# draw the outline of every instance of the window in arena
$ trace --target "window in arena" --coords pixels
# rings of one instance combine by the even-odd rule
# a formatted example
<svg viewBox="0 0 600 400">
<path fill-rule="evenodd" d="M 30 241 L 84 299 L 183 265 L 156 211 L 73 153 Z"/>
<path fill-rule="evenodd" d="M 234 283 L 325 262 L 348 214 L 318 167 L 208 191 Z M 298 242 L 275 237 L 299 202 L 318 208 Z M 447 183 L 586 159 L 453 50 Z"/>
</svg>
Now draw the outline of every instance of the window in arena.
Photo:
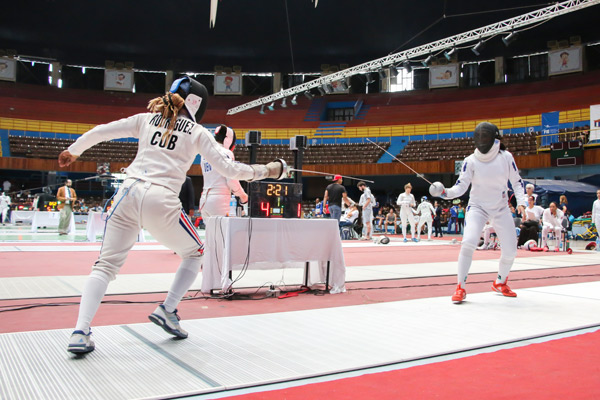
<svg viewBox="0 0 600 400">
<path fill-rule="evenodd" d="M 390 92 L 394 92 L 412 90 L 414 89 L 413 80 L 413 75 L 412 71 L 408 72 L 404 69 L 398 69 L 398 74 L 395 78 L 391 78 L 390 87 Z"/>
</svg>

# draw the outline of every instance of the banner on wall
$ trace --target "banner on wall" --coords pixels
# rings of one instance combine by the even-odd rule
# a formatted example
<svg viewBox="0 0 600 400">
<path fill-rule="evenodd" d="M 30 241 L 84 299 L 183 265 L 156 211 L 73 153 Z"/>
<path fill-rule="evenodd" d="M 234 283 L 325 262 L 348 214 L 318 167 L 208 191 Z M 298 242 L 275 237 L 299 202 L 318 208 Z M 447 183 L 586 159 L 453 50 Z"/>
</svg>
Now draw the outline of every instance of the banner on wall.
<svg viewBox="0 0 600 400">
<path fill-rule="evenodd" d="M 134 84 L 134 72 L 130 70 L 106 69 L 104 75 L 104 90 L 111 91 L 121 91 L 132 92 Z"/>
<path fill-rule="evenodd" d="M 600 104 L 590 106 L 590 134 L 589 141 L 596 140 L 600 140 Z"/>
<path fill-rule="evenodd" d="M 459 82 L 459 71 L 458 64 L 447 64 L 449 65 L 433 66 L 429 66 L 429 87 L 432 88 L 453 87 L 457 87 Z"/>
<path fill-rule="evenodd" d="M 559 113 L 557 110 L 556 112 L 542 113 L 542 119 L 541 117 L 542 127 L 542 139 L 541 146 L 547 146 L 554 142 L 558 142 L 559 140 L 558 134 L 559 130 Z"/>
<path fill-rule="evenodd" d="M 11 58 L 0 57 L 0 80 L 16 81 L 16 60 Z"/>
<path fill-rule="evenodd" d="M 216 74 L 214 77 L 214 95 L 242 95 L 242 74 Z"/>
<path fill-rule="evenodd" d="M 548 56 L 548 74 L 549 76 L 581 71 L 582 71 L 583 58 L 582 55 L 582 46 L 574 46 L 572 47 L 549 51 Z"/>
</svg>

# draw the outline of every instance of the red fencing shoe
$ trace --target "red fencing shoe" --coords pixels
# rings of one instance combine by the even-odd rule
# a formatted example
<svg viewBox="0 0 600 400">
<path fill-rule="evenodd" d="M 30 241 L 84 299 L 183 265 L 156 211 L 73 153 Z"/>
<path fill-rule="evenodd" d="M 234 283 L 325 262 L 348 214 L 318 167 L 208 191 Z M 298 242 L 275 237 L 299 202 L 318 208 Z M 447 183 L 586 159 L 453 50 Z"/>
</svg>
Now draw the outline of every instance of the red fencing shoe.
<svg viewBox="0 0 600 400">
<path fill-rule="evenodd" d="M 517 294 L 511 290 L 507 284 L 500 284 L 502 283 L 496 284 L 495 281 L 492 285 L 492 289 L 497 292 L 502 294 L 503 296 L 510 297 L 517 297 Z"/>
<path fill-rule="evenodd" d="M 457 287 L 455 292 L 453 296 L 452 297 L 452 302 L 455 302 L 453 303 L 458 304 L 462 302 L 466 297 L 466 292 L 465 290 L 461 288 L 460 283 Z"/>
</svg>

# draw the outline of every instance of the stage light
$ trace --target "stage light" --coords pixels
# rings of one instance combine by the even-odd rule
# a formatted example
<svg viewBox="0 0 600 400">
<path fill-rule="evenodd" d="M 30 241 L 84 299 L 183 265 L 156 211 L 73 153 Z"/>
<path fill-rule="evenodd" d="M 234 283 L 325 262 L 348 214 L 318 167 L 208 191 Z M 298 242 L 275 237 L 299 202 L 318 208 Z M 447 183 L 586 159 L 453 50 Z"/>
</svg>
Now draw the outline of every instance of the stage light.
<svg viewBox="0 0 600 400">
<path fill-rule="evenodd" d="M 387 75 L 384 69 L 380 69 L 378 72 L 379 78 L 382 80 L 387 78 Z"/>
<path fill-rule="evenodd" d="M 399 74 L 398 70 L 396 66 L 392 65 L 391 67 L 390 65 L 390 73 L 391 77 L 395 77 Z"/>
<path fill-rule="evenodd" d="M 407 60 L 402 63 L 402 67 L 406 70 L 407 73 L 411 73 L 412 71 L 412 67 L 409 61 Z"/>
<path fill-rule="evenodd" d="M 478 43 L 471 49 L 472 51 L 475 55 L 479 56 L 481 52 L 485 47 L 485 42 L 483 41 L 481 41 Z"/>
<path fill-rule="evenodd" d="M 322 87 L 326 94 L 329 94 L 333 92 L 333 87 L 329 84 L 324 84 Z"/>
<path fill-rule="evenodd" d="M 270 111 L 274 111 L 275 107 L 274 108 L 275 104 L 273 101 L 268 107 L 267 105 L 267 109 Z"/>
<path fill-rule="evenodd" d="M 305 97 L 307 97 L 307 99 L 312 100 L 314 99 L 314 95 L 309 91 L 305 91 L 304 94 Z"/>
<path fill-rule="evenodd" d="M 286 102 L 286 98 L 284 98 L 281 103 L 281 107 L 284 108 L 288 107 L 287 106 Z"/>
<path fill-rule="evenodd" d="M 374 83 L 375 81 L 375 80 L 372 75 L 371 73 L 367 73 L 366 75 L 367 81 L 366 80 L 367 85 L 370 84 Z"/>
<path fill-rule="evenodd" d="M 433 60 L 433 56 L 431 55 L 429 55 L 423 62 L 422 60 L 422 65 L 425 67 L 427 67 L 432 60 Z"/>
<path fill-rule="evenodd" d="M 344 79 L 340 81 L 340 86 L 341 86 L 343 90 L 347 90 L 349 89 L 349 85 L 347 84 L 346 79 Z"/>
<path fill-rule="evenodd" d="M 326 93 L 322 87 L 319 87 L 317 88 L 321 96 L 324 96 Z"/>
<path fill-rule="evenodd" d="M 451 60 L 453 55 L 455 54 L 457 50 L 456 48 L 452 48 L 451 50 L 444 52 L 444 57 L 449 61 Z"/>
<path fill-rule="evenodd" d="M 518 32 L 511 32 L 510 34 L 505 37 L 502 38 L 502 41 L 506 47 L 507 47 L 518 38 Z"/>
<path fill-rule="evenodd" d="M 264 107 L 265 109 L 265 105 L 263 104 L 260 109 L 259 113 L 261 114 L 265 114 Z"/>
<path fill-rule="evenodd" d="M 291 100 L 291 104 L 295 106 L 296 104 L 297 106 L 297 95 L 298 97 L 297 93 L 296 96 L 295 94 Z"/>
</svg>

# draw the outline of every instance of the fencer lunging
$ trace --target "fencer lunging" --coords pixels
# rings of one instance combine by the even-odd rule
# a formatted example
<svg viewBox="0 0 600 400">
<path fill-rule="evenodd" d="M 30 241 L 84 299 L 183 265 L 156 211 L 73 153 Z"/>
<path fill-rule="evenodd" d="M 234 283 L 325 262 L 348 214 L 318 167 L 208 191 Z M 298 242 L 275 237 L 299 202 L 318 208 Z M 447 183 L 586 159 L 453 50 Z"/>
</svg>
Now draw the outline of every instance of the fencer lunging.
<svg viewBox="0 0 600 400">
<path fill-rule="evenodd" d="M 203 252 L 203 244 L 181 206 L 178 195 L 187 172 L 198 153 L 210 163 L 221 175 L 244 180 L 256 180 L 268 178 L 281 178 L 285 168 L 282 162 L 251 166 L 234 162 L 223 155 L 222 146 L 216 142 L 212 134 L 199 124 L 206 108 L 209 92 L 202 84 L 187 76 L 174 82 L 169 92 L 150 101 L 148 108 L 150 112 L 139 114 L 103 125 L 97 126 L 83 135 L 59 155 L 59 166 L 64 167 L 70 165 L 87 149 L 100 142 L 118 138 L 135 137 L 139 139 L 137 155 L 127 170 L 127 176 L 115 197 L 115 203 L 107 220 L 104 239 L 99 256 L 84 286 L 76 326 L 67 349 L 73 353 L 86 353 L 95 349 L 91 336 L 90 324 L 100 305 L 109 283 L 116 275 L 124 263 L 128 252 L 134 244 L 141 228 L 147 229 L 158 241 L 178 254 L 182 259 L 165 301 L 149 316 L 150 320 L 163 328 L 166 332 L 179 338 L 186 338 L 189 334 L 180 326 L 176 308 L 198 274 Z"/>
<path fill-rule="evenodd" d="M 420 236 L 422 228 L 426 223 L 427 228 L 428 242 L 431 238 L 433 219 L 433 215 L 435 214 L 435 209 L 428 200 L 427 196 L 423 196 L 419 205 L 416 212 L 420 215 L 418 224 L 417 229 L 417 240 L 420 240 Z"/>
<path fill-rule="evenodd" d="M 248 200 L 248 196 L 240 185 L 239 180 L 226 177 L 213 168 L 206 158 L 202 157 L 201 165 L 204 181 L 203 190 L 199 204 L 199 209 L 203 219 L 206 221 L 210 216 L 228 216 L 230 209 L 230 201 L 232 192 L 235 196 L 240 198 L 240 203 L 245 204 Z M 229 127 L 222 125 L 215 129 L 215 140 L 223 146 L 218 149 L 225 156 L 235 162 L 233 151 L 236 145 L 236 138 L 235 131 Z"/>
<path fill-rule="evenodd" d="M 416 227 L 416 220 L 413 209 L 412 207 L 416 206 L 415 196 L 411 194 L 412 186 L 409 182 L 404 186 L 405 192 L 400 194 L 397 200 L 397 203 L 400 207 L 400 215 L 402 227 L 402 231 L 404 242 L 407 242 L 406 231 L 407 223 L 410 223 L 411 231 L 411 237 L 414 242 L 417 242 L 418 240 L 415 235 Z"/>
<path fill-rule="evenodd" d="M 506 283 L 508 275 L 513 264 L 517 249 L 517 238 L 513 219 L 508 204 L 508 181 L 510 181 L 516 197 L 519 210 L 522 215 L 526 202 L 524 186 L 513 157 L 505 148 L 501 141 L 501 135 L 497 127 L 490 123 L 484 122 L 477 126 L 474 133 L 475 152 L 464 160 L 463 167 L 456 183 L 452 188 L 442 190 L 441 197 L 451 199 L 461 196 L 472 184 L 465 220 L 465 229 L 458 261 L 458 284 L 451 301 L 461 303 L 466 297 L 465 285 L 475 249 L 486 221 L 490 221 L 496 232 L 501 248 L 498 277 L 492 285 L 492 289 L 508 297 L 517 297 Z M 429 192 L 437 192 L 437 186 L 441 183 L 434 183 Z"/>
</svg>

